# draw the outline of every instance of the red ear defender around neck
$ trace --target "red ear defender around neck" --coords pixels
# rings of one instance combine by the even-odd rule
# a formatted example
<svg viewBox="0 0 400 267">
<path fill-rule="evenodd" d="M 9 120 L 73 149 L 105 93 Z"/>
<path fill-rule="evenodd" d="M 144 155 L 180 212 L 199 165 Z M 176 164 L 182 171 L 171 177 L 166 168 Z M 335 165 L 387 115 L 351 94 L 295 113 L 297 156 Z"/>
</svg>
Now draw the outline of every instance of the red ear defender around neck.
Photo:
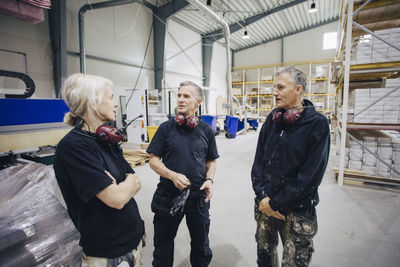
<svg viewBox="0 0 400 267">
<path fill-rule="evenodd" d="M 198 117 L 194 116 L 189 117 L 186 121 L 186 123 L 187 127 L 192 128 L 192 129 L 196 127 L 197 127 L 197 126 L 199 122 L 199 121 Z"/>
<path fill-rule="evenodd" d="M 116 128 L 106 124 L 102 124 L 104 125 L 99 126 L 96 131 L 96 135 L 98 139 L 106 143 L 111 144 L 120 143 L 118 142 L 126 141 L 126 137 Z"/>
<path fill-rule="evenodd" d="M 184 116 L 185 115 L 180 114 L 176 114 L 175 117 L 175 121 L 177 125 L 181 126 L 185 124 L 185 120 L 186 120 Z"/>
<path fill-rule="evenodd" d="M 198 117 L 194 116 L 192 116 L 186 119 L 184 115 L 180 114 L 176 114 L 175 116 L 175 120 L 176 124 L 180 126 L 185 125 L 189 128 L 193 129 L 194 128 L 198 126 L 199 121 Z"/>
<path fill-rule="evenodd" d="M 277 124 L 283 123 L 282 122 L 283 113 L 282 111 L 278 109 L 279 110 L 277 110 L 274 112 L 272 120 Z"/>
<path fill-rule="evenodd" d="M 293 124 L 300 118 L 301 114 L 300 110 L 296 108 L 291 108 L 293 109 L 288 109 L 283 115 L 283 121 L 287 124 Z"/>
<path fill-rule="evenodd" d="M 280 109 L 276 110 L 273 116 L 272 120 L 277 124 L 283 123 L 288 124 L 294 124 L 301 116 L 301 114 L 300 109 L 294 108 L 292 108 L 285 111 Z"/>
</svg>

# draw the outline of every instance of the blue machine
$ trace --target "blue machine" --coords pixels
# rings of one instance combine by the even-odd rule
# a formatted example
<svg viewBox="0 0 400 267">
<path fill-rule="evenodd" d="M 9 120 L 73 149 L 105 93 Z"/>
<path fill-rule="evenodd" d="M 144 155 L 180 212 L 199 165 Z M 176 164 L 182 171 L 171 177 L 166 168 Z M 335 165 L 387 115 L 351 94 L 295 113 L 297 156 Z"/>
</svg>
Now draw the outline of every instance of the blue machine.
<svg viewBox="0 0 400 267">
<path fill-rule="evenodd" d="M 0 115 L 0 133 L 8 126 L 20 126 L 24 128 L 23 126 L 38 124 L 47 124 L 62 123 L 65 113 L 69 112 L 69 109 L 64 100 L 58 99 L 0 99 Z"/>
</svg>

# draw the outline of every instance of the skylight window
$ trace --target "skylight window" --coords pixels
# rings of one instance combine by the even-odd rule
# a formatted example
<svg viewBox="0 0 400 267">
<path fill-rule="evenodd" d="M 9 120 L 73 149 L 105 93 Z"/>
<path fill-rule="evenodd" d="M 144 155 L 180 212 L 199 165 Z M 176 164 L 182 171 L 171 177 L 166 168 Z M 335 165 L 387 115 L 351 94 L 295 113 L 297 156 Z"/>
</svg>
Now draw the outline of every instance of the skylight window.
<svg viewBox="0 0 400 267">
<path fill-rule="evenodd" d="M 327 32 L 329 33 L 324 33 L 323 44 L 323 48 L 324 50 L 331 49 L 336 49 L 337 41 L 337 32 Z"/>
</svg>

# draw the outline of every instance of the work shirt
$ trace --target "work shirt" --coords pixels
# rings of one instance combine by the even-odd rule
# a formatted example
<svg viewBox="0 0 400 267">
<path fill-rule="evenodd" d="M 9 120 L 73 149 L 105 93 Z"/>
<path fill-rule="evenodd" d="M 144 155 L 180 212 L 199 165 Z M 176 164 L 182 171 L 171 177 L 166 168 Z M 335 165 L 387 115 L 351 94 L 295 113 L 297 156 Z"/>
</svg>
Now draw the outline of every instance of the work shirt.
<svg viewBox="0 0 400 267">
<path fill-rule="evenodd" d="M 202 121 L 194 128 L 190 128 L 185 125 L 180 126 L 176 124 L 174 117 L 160 125 L 147 150 L 147 152 L 161 158 L 166 167 L 171 170 L 185 175 L 190 180 L 191 186 L 190 198 L 199 195 L 199 189 L 206 179 L 206 163 L 219 157 L 216 144 L 214 132 L 209 125 Z M 159 190 L 166 191 L 176 196 L 180 191 L 174 185 L 172 181 L 164 177 L 160 177 L 160 181 L 158 185 Z"/>
<path fill-rule="evenodd" d="M 144 234 L 144 224 L 135 201 L 132 197 L 121 210 L 115 209 L 108 206 L 95 196 L 112 183 L 111 178 L 106 175 L 104 171 L 108 171 L 116 179 L 117 184 L 125 180 L 128 173 L 135 173 L 123 157 L 122 151 L 117 144 L 106 144 L 96 139 L 96 135 L 75 127 L 61 140 L 57 147 L 54 168 L 57 180 L 67 206 L 68 212 L 74 224 L 81 235 L 80 243 L 85 254 L 89 256 L 111 258 L 118 257 L 136 248 Z"/>
</svg>

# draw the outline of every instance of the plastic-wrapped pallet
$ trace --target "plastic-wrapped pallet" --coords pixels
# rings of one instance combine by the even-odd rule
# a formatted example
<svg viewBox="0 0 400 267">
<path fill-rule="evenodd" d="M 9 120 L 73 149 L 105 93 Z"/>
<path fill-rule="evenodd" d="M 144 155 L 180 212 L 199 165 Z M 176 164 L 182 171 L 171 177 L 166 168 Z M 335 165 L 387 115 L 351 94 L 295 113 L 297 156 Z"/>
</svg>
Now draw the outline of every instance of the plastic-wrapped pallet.
<svg viewBox="0 0 400 267">
<path fill-rule="evenodd" d="M 79 235 L 68 215 L 67 211 L 58 198 L 61 198 L 52 167 L 36 163 L 11 167 L 0 171 L 0 253 L 0 266 L 78 266 L 81 261 L 81 249 L 79 245 Z"/>
</svg>

